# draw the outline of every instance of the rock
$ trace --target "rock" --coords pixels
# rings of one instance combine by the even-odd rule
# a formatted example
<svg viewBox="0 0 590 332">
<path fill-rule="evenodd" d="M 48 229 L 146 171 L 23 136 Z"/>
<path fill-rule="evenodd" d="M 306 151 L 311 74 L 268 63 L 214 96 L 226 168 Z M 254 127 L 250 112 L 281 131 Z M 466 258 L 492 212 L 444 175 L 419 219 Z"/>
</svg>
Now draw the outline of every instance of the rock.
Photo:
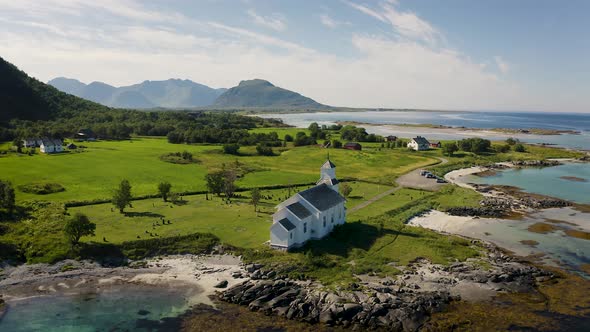
<svg viewBox="0 0 590 332">
<path fill-rule="evenodd" d="M 151 311 L 149 311 L 142 309 L 138 311 L 137 314 L 141 316 L 145 316 L 151 313 L 149 312 Z"/>
<path fill-rule="evenodd" d="M 228 281 L 227 280 L 223 280 L 221 281 L 215 285 L 214 284 L 214 288 L 226 288 L 228 284 Z"/>
<path fill-rule="evenodd" d="M 327 310 L 322 311 L 319 316 L 319 322 L 322 323 L 329 325 L 333 324 L 335 319 L 334 315 L 331 310 L 327 309 Z"/>
</svg>

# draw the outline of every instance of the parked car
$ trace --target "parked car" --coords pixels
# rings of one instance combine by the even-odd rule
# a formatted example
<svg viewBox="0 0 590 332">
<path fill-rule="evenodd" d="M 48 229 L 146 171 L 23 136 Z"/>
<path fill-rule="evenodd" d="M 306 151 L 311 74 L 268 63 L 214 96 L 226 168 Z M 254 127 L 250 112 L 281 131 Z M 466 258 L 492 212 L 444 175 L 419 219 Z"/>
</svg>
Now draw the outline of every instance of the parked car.
<svg viewBox="0 0 590 332">
<path fill-rule="evenodd" d="M 447 183 L 447 181 L 445 179 L 441 178 L 437 178 L 437 183 Z"/>
<path fill-rule="evenodd" d="M 431 172 L 425 170 L 421 170 L 420 173 L 421 176 L 425 176 Z"/>
<path fill-rule="evenodd" d="M 436 176 L 430 173 L 429 173 L 425 175 L 427 176 L 425 177 L 430 178 L 436 178 Z"/>
</svg>

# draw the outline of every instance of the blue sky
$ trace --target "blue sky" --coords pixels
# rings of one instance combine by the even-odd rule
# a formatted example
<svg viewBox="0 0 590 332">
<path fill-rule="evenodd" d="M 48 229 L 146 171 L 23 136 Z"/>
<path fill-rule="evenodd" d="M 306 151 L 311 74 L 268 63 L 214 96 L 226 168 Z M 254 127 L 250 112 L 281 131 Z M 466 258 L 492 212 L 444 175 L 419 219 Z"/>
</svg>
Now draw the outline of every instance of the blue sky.
<svg viewBox="0 0 590 332">
<path fill-rule="evenodd" d="M 338 106 L 474 110 L 522 110 L 590 112 L 590 19 L 590 1 L 501 0 L 487 1 L 459 0 L 393 0 L 371 1 L 335 0 L 320 1 L 220 0 L 158 0 L 148 1 L 126 0 L 0 0 L 0 55 L 34 76 L 44 81 L 60 76 L 75 78 L 85 82 L 100 81 L 115 85 L 126 85 L 148 80 L 175 78 L 189 79 L 215 87 L 232 87 L 242 79 L 265 78 L 279 86 L 294 90 L 327 104 Z"/>
</svg>

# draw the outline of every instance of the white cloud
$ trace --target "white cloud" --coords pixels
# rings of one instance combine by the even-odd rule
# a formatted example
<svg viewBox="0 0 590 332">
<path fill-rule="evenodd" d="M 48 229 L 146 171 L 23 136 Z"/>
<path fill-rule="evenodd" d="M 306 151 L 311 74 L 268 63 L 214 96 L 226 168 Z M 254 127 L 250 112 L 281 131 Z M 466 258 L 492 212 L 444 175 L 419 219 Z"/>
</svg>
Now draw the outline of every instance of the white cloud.
<svg viewBox="0 0 590 332">
<path fill-rule="evenodd" d="M 507 74 L 510 70 L 511 69 L 509 64 L 500 56 L 495 56 L 494 59 L 498 68 L 499 71 L 503 74 Z"/>
<path fill-rule="evenodd" d="M 320 18 L 320 22 L 325 26 L 331 29 L 334 29 L 340 26 L 347 25 L 351 25 L 351 23 L 350 22 L 342 21 L 337 20 L 326 14 L 322 14 L 319 18 Z"/>
<path fill-rule="evenodd" d="M 422 19 L 414 13 L 409 11 L 403 12 L 396 9 L 397 1 L 390 1 L 381 4 L 379 9 L 377 10 L 372 9 L 367 6 L 353 3 L 354 2 L 345 2 L 353 8 L 365 14 L 373 17 L 382 22 L 390 24 L 398 34 L 407 38 L 424 42 L 434 46 L 442 37 L 439 31 L 433 27 L 430 23 Z"/>
<path fill-rule="evenodd" d="M 278 31 L 284 31 L 287 27 L 284 19 L 280 14 L 275 14 L 271 17 L 272 16 L 264 16 L 258 15 L 252 8 L 246 12 L 252 19 L 255 24 Z"/>
<path fill-rule="evenodd" d="M 138 20 L 115 20 L 119 15 L 109 14 L 109 24 L 87 25 L 85 18 L 92 9 L 85 7 L 79 12 L 73 11 L 66 14 L 58 7 L 52 12 L 44 12 L 45 18 L 31 18 L 18 22 L 13 16 L 0 20 L 0 55 L 29 73 L 45 81 L 58 76 L 73 77 L 87 82 L 100 81 L 115 85 L 133 84 L 148 79 L 186 78 L 215 87 L 231 87 L 243 79 L 264 78 L 279 86 L 294 90 L 324 103 L 337 106 L 448 109 L 560 109 L 568 99 L 563 95 L 535 95 L 494 73 L 502 72 L 500 62 L 511 68 L 501 57 L 495 58 L 496 66 L 485 66 L 448 47 L 434 47 L 422 39 L 430 33 L 428 27 L 407 18 L 386 18 L 387 12 L 374 12 L 387 22 L 396 21 L 399 27 L 406 27 L 406 38 L 387 38 L 362 34 L 353 35 L 348 40 L 356 55 L 347 57 L 315 50 L 294 42 L 220 22 L 201 22 L 184 18 L 178 21 L 160 21 L 152 15 L 140 15 Z M 177 13 L 163 13 L 173 16 Z"/>
</svg>

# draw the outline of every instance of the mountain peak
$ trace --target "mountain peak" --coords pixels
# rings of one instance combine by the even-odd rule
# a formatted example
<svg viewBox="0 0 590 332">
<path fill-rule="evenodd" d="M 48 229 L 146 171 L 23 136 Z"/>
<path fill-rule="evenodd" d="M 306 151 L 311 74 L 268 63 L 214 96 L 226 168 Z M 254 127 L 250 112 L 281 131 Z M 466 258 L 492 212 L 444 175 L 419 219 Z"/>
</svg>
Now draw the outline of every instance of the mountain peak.
<svg viewBox="0 0 590 332">
<path fill-rule="evenodd" d="M 220 107 L 263 107 L 286 108 L 313 109 L 325 108 L 326 106 L 300 94 L 289 90 L 278 87 L 268 81 L 261 79 L 243 80 L 236 86 L 228 90 L 218 97 L 215 102 L 215 106 Z"/>
<path fill-rule="evenodd" d="M 272 83 L 266 80 L 260 79 L 252 79 L 250 80 L 243 80 L 237 85 L 242 87 L 246 86 L 257 85 L 262 86 L 275 87 Z"/>
</svg>

